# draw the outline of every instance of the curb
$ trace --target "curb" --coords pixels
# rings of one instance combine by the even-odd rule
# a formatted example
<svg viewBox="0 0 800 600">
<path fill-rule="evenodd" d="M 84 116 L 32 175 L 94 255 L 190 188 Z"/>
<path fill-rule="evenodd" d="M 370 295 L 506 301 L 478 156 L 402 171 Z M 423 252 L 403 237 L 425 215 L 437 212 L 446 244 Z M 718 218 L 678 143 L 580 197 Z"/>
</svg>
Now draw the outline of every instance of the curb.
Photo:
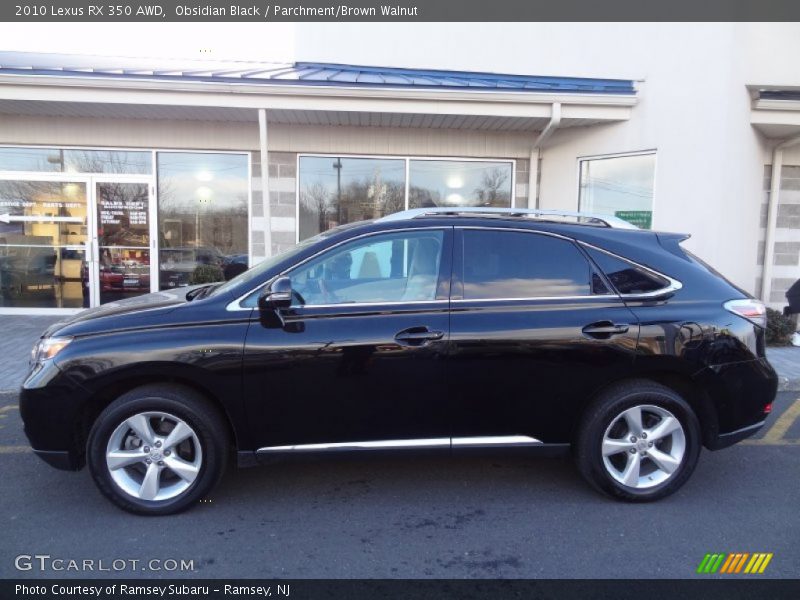
<svg viewBox="0 0 800 600">
<path fill-rule="evenodd" d="M 778 392 L 793 391 L 800 391 L 800 378 L 793 378 L 779 377 Z"/>
</svg>

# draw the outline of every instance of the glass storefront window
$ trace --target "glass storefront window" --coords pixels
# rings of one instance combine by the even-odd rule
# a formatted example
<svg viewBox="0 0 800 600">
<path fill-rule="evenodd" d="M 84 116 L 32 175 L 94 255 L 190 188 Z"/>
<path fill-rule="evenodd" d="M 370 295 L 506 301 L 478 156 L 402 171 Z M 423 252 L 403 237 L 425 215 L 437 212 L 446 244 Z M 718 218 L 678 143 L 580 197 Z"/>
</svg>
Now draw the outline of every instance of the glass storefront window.
<svg viewBox="0 0 800 600">
<path fill-rule="evenodd" d="M 157 154 L 159 261 L 160 290 L 225 279 L 225 268 L 240 261 L 248 254 L 248 156 L 243 154 L 161 152 Z"/>
<path fill-rule="evenodd" d="M 73 173 L 138 174 L 150 174 L 152 170 L 152 153 L 145 151 L 131 151 L 45 148 L 0 147 L 0 171 L 52 172 Z"/>
<path fill-rule="evenodd" d="M 97 240 L 99 252 L 98 271 L 99 301 L 104 303 L 150 292 L 150 230 L 148 217 L 149 209 L 149 185 L 145 183 L 100 182 L 96 184 L 97 220 Z"/>
<path fill-rule="evenodd" d="M 508 207 L 512 204 L 513 163 L 509 161 L 429 160 L 398 158 L 366 158 L 323 156 L 300 156 L 299 164 L 299 239 L 303 240 L 340 224 L 381 217 L 408 208 L 443 206 L 485 206 Z M 406 166 L 408 170 L 408 198 L 406 198 Z"/>
<path fill-rule="evenodd" d="M 87 276 L 84 250 L 87 237 L 87 191 L 85 183 L 20 180 L 1 180 L 0 185 L 0 306 L 10 307 L 61 308 L 80 308 L 88 305 L 88 289 L 83 283 Z"/>
<path fill-rule="evenodd" d="M 379 217 L 405 209 L 405 159 L 389 159 L 301 156 L 299 160 L 300 173 L 299 202 L 299 239 L 305 239 L 340 224 Z"/>
<path fill-rule="evenodd" d="M 580 211 L 618 217 L 644 229 L 651 229 L 652 219 L 655 173 L 655 153 L 644 154 L 580 160 Z"/>
<path fill-rule="evenodd" d="M 510 207 L 512 195 L 512 163 L 506 162 L 433 160 L 411 160 L 409 167 L 409 208 L 482 206 L 499 207 Z"/>
</svg>

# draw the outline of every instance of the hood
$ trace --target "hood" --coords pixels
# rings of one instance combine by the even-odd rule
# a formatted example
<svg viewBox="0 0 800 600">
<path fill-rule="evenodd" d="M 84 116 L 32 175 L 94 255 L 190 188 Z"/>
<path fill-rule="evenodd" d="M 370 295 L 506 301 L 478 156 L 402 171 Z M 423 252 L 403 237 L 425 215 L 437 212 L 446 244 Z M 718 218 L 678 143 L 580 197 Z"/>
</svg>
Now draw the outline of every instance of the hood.
<svg viewBox="0 0 800 600">
<path fill-rule="evenodd" d="M 63 335 L 79 335 L 99 332 L 101 330 L 107 331 L 143 325 L 142 321 L 147 320 L 156 313 L 163 315 L 172 311 L 189 301 L 185 298 L 189 292 L 204 285 L 198 285 L 172 289 L 138 296 L 105 304 L 101 306 L 84 310 L 52 325 L 45 331 L 44 336 Z"/>
</svg>

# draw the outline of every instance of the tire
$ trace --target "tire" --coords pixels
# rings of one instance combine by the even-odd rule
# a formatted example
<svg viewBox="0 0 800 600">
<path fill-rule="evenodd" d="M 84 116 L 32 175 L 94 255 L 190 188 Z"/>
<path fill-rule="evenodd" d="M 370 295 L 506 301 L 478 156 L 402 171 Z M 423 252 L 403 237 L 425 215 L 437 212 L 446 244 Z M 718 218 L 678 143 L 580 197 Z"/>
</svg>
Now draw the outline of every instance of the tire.
<svg viewBox="0 0 800 600">
<path fill-rule="evenodd" d="M 573 448 L 578 469 L 582 475 L 594 488 L 617 499 L 633 502 L 645 502 L 661 499 L 677 491 L 690 477 L 697 463 L 701 446 L 701 432 L 698 419 L 688 403 L 672 389 L 648 380 L 632 380 L 615 386 L 602 393 L 585 412 Z M 635 432 L 637 407 L 641 425 Z"/>
<path fill-rule="evenodd" d="M 170 384 L 152 384 L 131 390 L 112 402 L 99 416 L 91 429 L 87 444 L 87 462 L 94 481 L 101 492 L 115 504 L 126 511 L 143 515 L 164 515 L 177 513 L 190 507 L 211 491 L 223 474 L 229 454 L 229 439 L 224 415 L 206 399 L 190 389 Z M 181 439 L 174 446 L 170 441 Z"/>
</svg>

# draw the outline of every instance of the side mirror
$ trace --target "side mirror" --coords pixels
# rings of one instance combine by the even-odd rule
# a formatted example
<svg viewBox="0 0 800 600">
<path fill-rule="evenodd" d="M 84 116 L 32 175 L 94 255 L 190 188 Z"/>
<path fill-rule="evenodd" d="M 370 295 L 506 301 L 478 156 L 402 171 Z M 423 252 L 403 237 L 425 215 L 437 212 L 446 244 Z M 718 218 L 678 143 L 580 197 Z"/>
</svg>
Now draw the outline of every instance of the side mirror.
<svg viewBox="0 0 800 600">
<path fill-rule="evenodd" d="M 259 307 L 263 312 L 268 310 L 275 311 L 291 307 L 292 300 L 292 290 L 291 279 L 288 277 L 280 277 L 274 281 L 268 288 L 263 291 L 259 297 Z"/>
</svg>

